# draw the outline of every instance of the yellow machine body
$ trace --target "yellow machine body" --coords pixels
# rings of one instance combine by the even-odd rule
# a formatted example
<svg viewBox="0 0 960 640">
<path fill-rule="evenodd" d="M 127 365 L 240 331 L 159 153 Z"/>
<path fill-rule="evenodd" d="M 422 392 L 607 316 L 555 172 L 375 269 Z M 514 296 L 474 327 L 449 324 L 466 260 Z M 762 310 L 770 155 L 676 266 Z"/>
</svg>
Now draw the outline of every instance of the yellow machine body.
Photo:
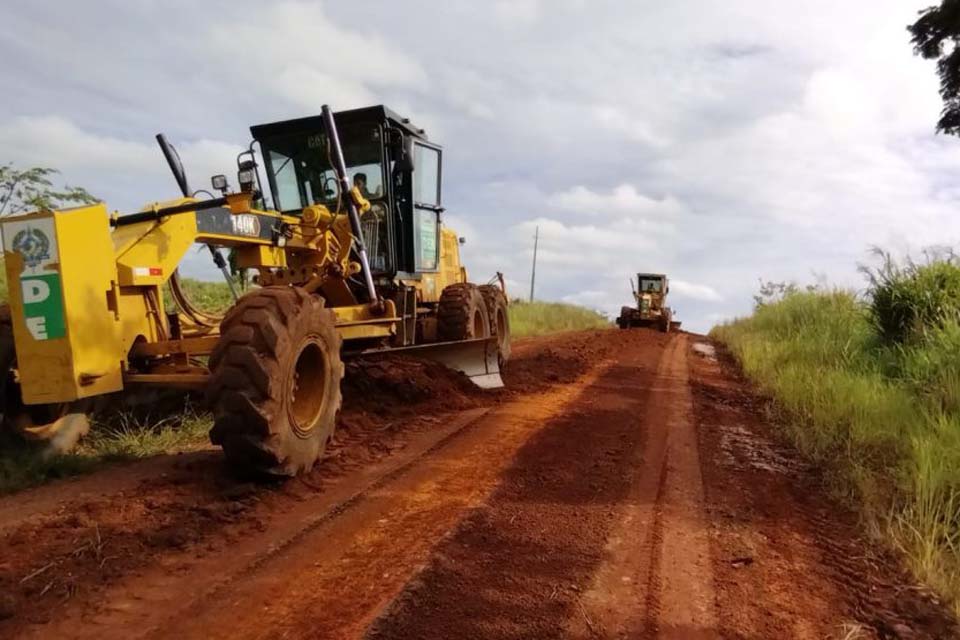
<svg viewBox="0 0 960 640">
<path fill-rule="evenodd" d="M 111 229 L 109 215 L 103 203 L 93 206 L 7 218 L 0 224 L 22 396 L 26 404 L 63 403 L 122 390 L 126 382 L 195 387 L 204 384 L 206 373 L 189 359 L 209 354 L 218 339 L 217 330 L 208 328 L 180 337 L 170 335 L 162 290 L 188 251 L 199 242 L 237 248 L 237 266 L 259 270 L 260 284 L 294 284 L 322 292 L 337 316 L 337 327 L 345 342 L 394 337 L 399 321 L 394 303 L 388 300 L 382 312 L 374 313 L 368 304 L 358 304 L 341 278 L 327 273 L 357 273 L 359 266 L 350 260 L 350 230 L 345 216 L 336 217 L 321 206 L 304 213 L 312 227 L 280 249 L 264 239 L 204 231 L 193 212 Z M 466 281 L 466 272 L 460 263 L 457 235 L 450 229 L 442 229 L 438 270 L 403 282 L 417 291 L 418 303 L 435 302 L 446 285 Z M 249 221 L 265 224 L 272 219 L 303 226 L 303 219 L 250 208 L 250 197 L 237 197 L 230 203 L 231 229 L 256 229 Z M 135 357 L 169 357 L 170 361 L 150 373 L 131 373 L 128 361 Z M 186 199 L 155 205 L 166 206 L 190 203 Z"/>
<path fill-rule="evenodd" d="M 502 387 L 500 368 L 509 356 L 509 321 L 504 278 L 498 273 L 499 285 L 470 283 L 460 260 L 460 237 L 442 224 L 442 149 L 407 120 L 381 105 L 335 113 L 323 105 L 321 115 L 250 127 L 254 142 L 237 159 L 239 190 L 231 190 L 225 175 L 212 176 L 207 199 L 196 199 L 175 149 L 159 134 L 156 139 L 184 198 L 151 204 L 126 216 L 110 212 L 101 204 L 0 219 L 9 306 L 0 312 L 0 402 L 4 424 L 62 450 L 70 447 L 89 426 L 87 413 L 105 411 L 113 404 L 90 399 L 147 386 L 153 399 L 163 388 L 202 390 L 213 417 L 209 438 L 242 471 L 295 476 L 320 460 L 336 426 L 345 358 L 398 352 L 443 363 L 484 388 Z M 192 303 L 178 272 L 186 255 L 203 248 L 223 275 L 234 302 L 221 317 Z M 220 251 L 230 251 L 230 265 Z"/>
<path fill-rule="evenodd" d="M 638 273 L 636 287 L 632 283 L 635 306 L 621 308 L 621 313 L 616 322 L 621 328 L 640 327 L 657 327 L 664 332 L 679 328 L 680 323 L 673 320 L 673 310 L 665 304 L 669 293 L 669 282 L 666 275 L 653 273 Z"/>
<path fill-rule="evenodd" d="M 102 204 L 58 213 L 43 213 L 7 219 L 2 226 L 5 263 L 13 328 L 17 346 L 19 376 L 24 400 L 28 403 L 63 402 L 119 390 L 123 386 L 121 364 L 127 357 L 123 346 L 115 262 L 107 212 Z M 124 317 L 132 318 L 138 315 L 134 305 L 124 309 Z"/>
<path fill-rule="evenodd" d="M 153 203 L 128 216 L 109 212 L 104 204 L 4 218 L 0 223 L 13 338 L 13 358 L 7 357 L 7 383 L 18 383 L 23 405 L 44 405 L 54 417 L 76 409 L 75 401 L 118 392 L 137 385 L 202 389 L 210 382 L 209 356 L 236 343 L 234 338 L 221 344 L 220 319 L 193 306 L 181 286 L 178 270 L 187 253 L 205 245 L 234 290 L 235 285 L 219 250 L 229 249 L 234 267 L 251 275 L 254 286 L 273 289 L 254 294 L 268 299 L 281 288 L 296 288 L 298 299 L 338 333 L 341 356 L 401 349 L 441 361 L 465 373 L 481 386 L 500 386 L 499 354 L 509 347 L 507 330 L 494 335 L 493 313 L 505 328 L 506 292 L 493 296 L 489 288 L 468 283 L 455 231 L 443 227 L 441 198 L 442 148 L 428 140 L 423 130 L 381 105 L 334 114 L 325 106 L 323 115 L 250 127 L 267 178 L 262 185 L 253 146 L 238 159 L 238 191 L 231 190 L 224 176 L 214 176 L 211 185 L 222 195 L 202 200 L 191 197 Z M 160 135 L 157 139 L 183 194 L 192 194 L 175 150 Z M 259 338 L 257 357 L 275 348 L 262 346 L 271 339 Z"/>
<path fill-rule="evenodd" d="M 417 279 L 401 280 L 405 285 L 416 288 L 418 302 L 425 303 L 437 302 L 444 288 L 452 284 L 468 282 L 466 269 L 461 264 L 459 253 L 459 239 L 456 233 L 451 229 L 443 228 L 440 235 L 440 257 L 438 271 L 420 274 Z"/>
</svg>

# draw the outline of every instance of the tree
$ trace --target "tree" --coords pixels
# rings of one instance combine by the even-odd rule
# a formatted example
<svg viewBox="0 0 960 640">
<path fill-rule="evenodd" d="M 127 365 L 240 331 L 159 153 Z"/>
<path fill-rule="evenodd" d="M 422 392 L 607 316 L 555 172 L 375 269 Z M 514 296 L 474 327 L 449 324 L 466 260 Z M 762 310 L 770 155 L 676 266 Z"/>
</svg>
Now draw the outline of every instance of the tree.
<svg viewBox="0 0 960 640">
<path fill-rule="evenodd" d="M 0 216 L 14 215 L 31 211 L 47 211 L 71 205 L 91 204 L 99 200 L 81 187 L 64 186 L 60 189 L 55 188 L 51 178 L 59 173 L 56 169 L 37 167 L 19 170 L 11 162 L 0 166 Z"/>
<path fill-rule="evenodd" d="M 933 6 L 921 11 L 919 19 L 908 28 L 912 36 L 915 53 L 929 60 L 937 60 L 937 69 L 940 80 L 940 93 L 944 105 L 937 126 L 939 132 L 956 135 L 960 135 L 960 46 L 960 0 L 942 0 L 940 6 Z"/>
</svg>

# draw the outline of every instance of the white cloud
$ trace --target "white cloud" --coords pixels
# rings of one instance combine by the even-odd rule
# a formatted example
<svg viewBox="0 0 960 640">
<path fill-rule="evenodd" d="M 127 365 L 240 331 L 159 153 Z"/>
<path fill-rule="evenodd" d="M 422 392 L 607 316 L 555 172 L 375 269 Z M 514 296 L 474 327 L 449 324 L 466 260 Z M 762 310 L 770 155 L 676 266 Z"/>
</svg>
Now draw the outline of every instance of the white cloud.
<svg viewBox="0 0 960 640">
<path fill-rule="evenodd" d="M 662 216 L 669 218 L 682 211 L 682 205 L 671 196 L 658 200 L 641 194 L 632 184 L 621 184 L 607 193 L 598 192 L 581 185 L 551 195 L 547 200 L 549 204 L 560 209 L 581 214 L 593 215 L 604 214 L 627 215 L 632 217 L 649 216 Z M 650 223 L 663 224 L 657 220 Z"/>
<path fill-rule="evenodd" d="M 81 129 L 64 117 L 39 115 L 18 117 L 0 125 L 0 148 L 20 165 L 33 165 L 50 166 L 66 171 L 88 168 L 103 171 L 123 167 L 133 170 L 145 170 L 156 157 L 151 158 L 145 145 L 109 136 L 98 136 Z"/>
<path fill-rule="evenodd" d="M 108 135 L 98 135 L 82 129 L 67 119 L 57 116 L 23 116 L 0 126 L 0 147 L 21 166 L 45 166 L 57 168 L 68 183 L 81 184 L 116 208 L 131 210 L 151 201 L 179 197 L 172 177 L 157 144 L 152 139 L 132 141 Z M 209 177 L 217 173 L 233 174 L 236 170 L 235 158 L 244 145 L 215 140 L 199 139 L 173 142 L 183 162 L 192 189 L 209 188 Z M 160 184 L 165 185 L 160 189 L 148 189 Z"/>
<path fill-rule="evenodd" d="M 627 277 L 636 270 L 666 272 L 674 283 L 673 301 L 687 327 L 705 330 L 715 319 L 747 312 L 757 278 L 799 279 L 816 270 L 837 284 L 861 283 L 854 267 L 871 243 L 904 252 L 929 243 L 960 242 L 960 142 L 932 135 L 940 107 L 934 66 L 913 56 L 904 28 L 930 0 L 806 0 L 802 8 L 757 1 L 647 3 L 514 0 L 492 4 L 414 0 L 402 3 L 265 3 L 237 0 L 229 12 L 185 2 L 169 6 L 108 0 L 98 5 L 41 10 L 26 4 L 6 11 L 0 29 L 4 85 L 18 87 L 0 103 L 0 160 L 50 165 L 123 210 L 176 192 L 151 136 L 164 129 L 178 145 L 196 188 L 213 172 L 231 173 L 237 149 L 246 146 L 249 124 L 316 113 L 324 102 L 339 109 L 384 101 L 412 118 L 445 146 L 444 197 L 449 222 L 469 239 L 462 252 L 471 274 L 480 281 L 499 269 L 527 293 L 535 225 L 542 226 L 537 297 L 575 300 L 614 312 L 630 299 Z M 145 32 L 152 33 L 151 47 L 141 46 Z"/>
<path fill-rule="evenodd" d="M 671 279 L 669 283 L 672 292 L 696 300 L 711 302 L 719 302 L 724 299 L 714 288 L 708 285 L 691 283 L 681 280 Z"/>
<path fill-rule="evenodd" d="M 321 104 L 328 103 L 339 109 L 355 108 L 377 102 L 378 90 L 384 88 L 417 88 L 426 86 L 427 75 L 420 64 L 386 41 L 363 23 L 347 26 L 331 22 L 323 5 L 304 2 L 283 2 L 256 6 L 255 10 L 230 12 L 228 20 L 214 22 L 210 27 L 205 49 L 211 58 L 221 61 L 221 68 L 232 74 L 239 74 L 249 82 L 262 82 L 293 104 L 315 112 Z"/>
<path fill-rule="evenodd" d="M 628 140 L 660 148 L 668 146 L 669 141 L 656 133 L 648 123 L 641 120 L 635 115 L 631 116 L 618 107 L 610 105 L 599 105 L 592 108 L 593 119 L 596 124 L 615 133 L 623 135 Z"/>
<path fill-rule="evenodd" d="M 509 25 L 523 25 L 531 23 L 537 20 L 540 16 L 541 5 L 540 0 L 497 0 L 493 6 L 494 12 L 498 19 L 502 22 Z"/>
</svg>

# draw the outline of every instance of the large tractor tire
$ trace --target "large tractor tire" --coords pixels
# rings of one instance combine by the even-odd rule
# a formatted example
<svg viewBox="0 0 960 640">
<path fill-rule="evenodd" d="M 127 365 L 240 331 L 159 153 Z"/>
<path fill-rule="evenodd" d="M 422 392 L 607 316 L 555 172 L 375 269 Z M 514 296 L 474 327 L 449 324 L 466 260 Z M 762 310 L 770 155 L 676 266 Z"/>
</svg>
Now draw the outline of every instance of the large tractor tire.
<svg viewBox="0 0 960 640">
<path fill-rule="evenodd" d="M 631 320 L 632 316 L 632 309 L 629 307 L 622 307 L 620 315 L 617 319 L 617 324 L 620 329 L 630 329 L 632 322 Z"/>
<path fill-rule="evenodd" d="M 502 289 L 495 285 L 481 285 L 479 289 L 484 301 L 490 325 L 491 334 L 497 338 L 499 354 L 499 364 L 502 369 L 509 359 L 511 351 L 511 343 L 509 317 L 507 301 Z"/>
<path fill-rule="evenodd" d="M 476 285 L 469 283 L 459 283 L 447 286 L 442 292 L 438 305 L 438 336 L 441 341 L 457 341 L 478 338 L 486 338 L 491 336 L 490 322 L 483 296 Z"/>
<path fill-rule="evenodd" d="M 295 287 L 271 286 L 248 293 L 227 313 L 221 324 L 221 337 L 210 357 L 211 378 L 207 390 L 207 398 L 214 411 L 214 425 L 210 432 L 211 441 L 222 447 L 229 462 L 242 473 L 292 476 L 310 469 L 322 455 L 335 427 L 335 420 L 342 401 L 340 385 L 345 370 L 340 355 L 341 338 L 335 327 L 335 313 L 325 308 L 323 300 Z"/>
</svg>

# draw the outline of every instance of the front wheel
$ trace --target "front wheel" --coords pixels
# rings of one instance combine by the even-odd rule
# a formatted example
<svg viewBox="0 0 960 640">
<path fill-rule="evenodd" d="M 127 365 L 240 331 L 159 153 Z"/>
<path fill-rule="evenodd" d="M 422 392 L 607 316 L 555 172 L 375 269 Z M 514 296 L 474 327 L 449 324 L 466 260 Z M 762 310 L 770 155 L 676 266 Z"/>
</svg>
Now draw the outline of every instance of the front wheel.
<svg viewBox="0 0 960 640">
<path fill-rule="evenodd" d="M 221 446 L 229 462 L 240 471 L 292 476 L 309 470 L 322 455 L 334 429 L 336 417 L 342 402 L 340 383 L 345 371 L 340 356 L 341 339 L 336 329 L 334 311 L 325 308 L 323 300 L 295 287 L 274 286 L 262 288 L 246 295 L 228 312 L 221 324 L 221 337 L 210 358 L 211 377 L 206 396 L 214 411 L 214 425 L 210 433 L 211 442 Z"/>
</svg>

